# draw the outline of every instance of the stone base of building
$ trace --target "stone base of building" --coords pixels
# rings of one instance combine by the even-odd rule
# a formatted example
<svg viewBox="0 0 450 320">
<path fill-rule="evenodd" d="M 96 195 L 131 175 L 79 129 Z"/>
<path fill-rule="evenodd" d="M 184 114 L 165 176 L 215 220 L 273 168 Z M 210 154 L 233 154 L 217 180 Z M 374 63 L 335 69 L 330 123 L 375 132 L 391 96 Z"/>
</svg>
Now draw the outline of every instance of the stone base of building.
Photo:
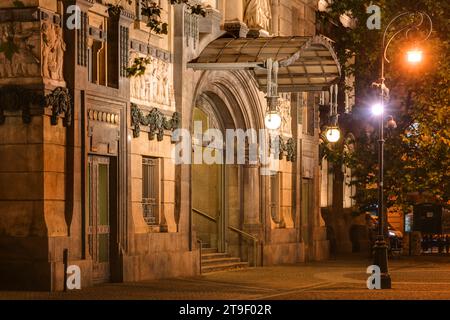
<svg viewBox="0 0 450 320">
<path fill-rule="evenodd" d="M 271 232 L 271 244 L 265 244 L 263 250 L 263 266 L 271 266 L 283 264 L 290 264 L 303 263 L 307 261 L 321 261 L 329 259 L 329 242 L 326 238 L 325 228 L 317 228 L 312 245 L 307 246 L 304 242 L 297 242 L 296 239 L 298 230 L 294 229 L 276 229 Z"/>
</svg>

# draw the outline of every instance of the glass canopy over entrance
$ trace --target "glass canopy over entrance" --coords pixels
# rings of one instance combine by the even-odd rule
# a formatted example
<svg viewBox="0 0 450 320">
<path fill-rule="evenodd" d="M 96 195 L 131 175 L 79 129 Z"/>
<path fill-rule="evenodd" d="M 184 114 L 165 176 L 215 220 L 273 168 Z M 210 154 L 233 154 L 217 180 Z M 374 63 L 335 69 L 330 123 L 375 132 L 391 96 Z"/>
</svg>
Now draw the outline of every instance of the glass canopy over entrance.
<svg viewBox="0 0 450 320">
<path fill-rule="evenodd" d="M 188 67 L 198 70 L 252 70 L 261 90 L 267 92 L 268 85 L 275 76 L 279 92 L 327 91 L 330 85 L 337 82 L 340 76 L 341 70 L 337 57 L 332 47 L 332 41 L 324 36 L 304 37 L 296 36 L 294 37 L 271 37 L 249 38 L 220 38 L 210 43 L 203 51 L 198 58 L 189 63 Z M 277 72 L 274 76 L 272 62 L 277 62 Z"/>
</svg>

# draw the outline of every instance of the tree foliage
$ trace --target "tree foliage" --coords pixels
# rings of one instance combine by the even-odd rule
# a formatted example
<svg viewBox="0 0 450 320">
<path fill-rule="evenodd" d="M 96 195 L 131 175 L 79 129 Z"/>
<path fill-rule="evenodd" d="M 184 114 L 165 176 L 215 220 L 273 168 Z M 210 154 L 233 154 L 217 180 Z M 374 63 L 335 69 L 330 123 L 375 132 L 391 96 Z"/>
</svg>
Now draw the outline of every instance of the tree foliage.
<svg viewBox="0 0 450 320">
<path fill-rule="evenodd" d="M 329 12 L 321 15 L 320 19 L 338 21 L 341 14 L 346 13 L 356 19 L 358 25 L 354 29 L 346 28 L 340 24 L 330 32 L 336 43 L 336 50 L 346 75 L 353 75 L 356 79 L 356 104 L 353 114 L 354 130 L 356 149 L 352 154 L 342 153 L 334 154 L 334 161 L 346 162 L 352 169 L 357 189 L 356 200 L 361 208 L 377 202 L 378 142 L 377 119 L 370 116 L 369 107 L 377 97 L 370 85 L 380 77 L 380 67 L 382 52 L 382 34 L 386 26 L 393 17 L 404 11 L 424 11 L 432 17 L 434 30 L 430 39 L 424 43 L 419 41 L 425 34 L 418 29 L 406 36 L 402 34 L 393 41 L 388 52 L 391 63 L 387 64 L 386 81 L 391 93 L 391 99 L 386 112 L 393 115 L 398 125 L 396 129 L 386 131 L 385 158 L 385 193 L 388 206 L 396 205 L 402 207 L 409 205 L 413 195 L 427 195 L 429 200 L 441 203 L 450 203 L 450 106 L 449 102 L 450 86 L 450 48 L 448 35 L 450 31 L 449 17 L 450 11 L 450 2 L 446 0 L 379 0 L 375 1 L 363 0 L 333 1 Z M 425 57 L 423 65 L 414 67 L 405 65 L 405 51 L 412 45 L 420 46 L 423 50 Z M 365 23 L 370 16 L 365 9 L 372 4 L 380 6 L 382 15 L 382 30 L 369 30 Z M 411 22 L 406 18 L 400 20 L 388 35 L 392 35 L 402 26 Z"/>
</svg>

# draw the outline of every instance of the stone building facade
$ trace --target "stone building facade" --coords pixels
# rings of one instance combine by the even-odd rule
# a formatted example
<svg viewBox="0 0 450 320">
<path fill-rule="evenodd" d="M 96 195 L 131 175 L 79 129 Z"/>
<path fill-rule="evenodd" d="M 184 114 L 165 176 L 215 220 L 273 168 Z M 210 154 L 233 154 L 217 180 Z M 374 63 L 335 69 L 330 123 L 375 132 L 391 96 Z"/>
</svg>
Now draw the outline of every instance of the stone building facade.
<svg viewBox="0 0 450 320">
<path fill-rule="evenodd" d="M 320 214 L 319 124 L 318 114 L 319 92 L 335 81 L 339 74 L 325 71 L 327 67 L 339 69 L 329 40 L 315 37 L 315 13 L 318 3 L 310 0 L 205 0 L 206 18 L 187 13 L 185 5 L 170 5 L 168 1 L 159 1 L 164 10 L 161 18 L 169 23 L 168 35 L 150 35 L 138 1 L 121 1 L 123 9 L 117 15 L 108 10 L 108 1 L 92 0 L 22 0 L 19 5 L 7 0 L 0 3 L 0 45 L 8 50 L 0 51 L 0 288 L 59 290 L 64 288 L 66 266 L 80 266 L 83 287 L 106 281 L 116 282 L 198 275 L 201 271 L 201 248 L 215 248 L 256 266 L 264 266 L 326 259 L 329 255 L 325 224 Z M 293 68 L 284 67 L 288 74 L 279 77 L 281 91 L 278 105 L 283 124 L 277 134 L 290 143 L 288 156 L 276 161 L 278 167 L 268 175 L 261 175 L 262 163 L 248 161 L 243 164 L 218 165 L 176 163 L 175 131 L 180 128 L 194 132 L 194 121 L 203 121 L 203 129 L 234 130 L 263 129 L 267 105 L 263 74 L 249 68 L 215 68 L 205 63 L 201 69 L 197 61 L 221 40 L 237 37 L 246 43 L 272 38 L 299 43 L 297 53 L 288 63 L 293 63 L 307 54 L 296 74 L 304 73 L 305 85 L 281 86 L 289 77 L 294 78 Z M 128 77 L 126 68 L 138 57 L 149 59 L 143 75 Z M 308 72 L 308 62 L 320 64 L 321 68 Z M 77 18 L 74 29 L 67 26 L 75 11 Z M 192 149 L 205 147 L 192 139 Z M 279 44 L 273 48 L 279 53 L 286 48 Z M 325 79 L 321 86 L 314 84 L 315 79 Z M 222 147 L 212 152 L 225 152 Z"/>
</svg>

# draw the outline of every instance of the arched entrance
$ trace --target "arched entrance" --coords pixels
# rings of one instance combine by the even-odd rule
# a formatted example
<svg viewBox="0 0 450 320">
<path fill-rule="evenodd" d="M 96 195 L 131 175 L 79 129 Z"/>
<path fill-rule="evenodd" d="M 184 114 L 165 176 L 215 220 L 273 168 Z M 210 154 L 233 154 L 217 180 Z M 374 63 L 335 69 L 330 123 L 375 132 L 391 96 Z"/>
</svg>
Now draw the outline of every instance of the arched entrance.
<svg viewBox="0 0 450 320">
<path fill-rule="evenodd" d="M 191 165 L 191 212 L 192 230 L 195 238 L 205 243 L 204 247 L 209 247 L 232 257 L 238 258 L 253 265 L 257 265 L 257 247 L 262 231 L 262 221 L 265 211 L 261 204 L 264 195 L 262 181 L 258 164 L 239 163 L 235 160 L 235 164 L 213 165 L 202 162 Z M 238 129 L 245 133 L 250 129 L 258 130 L 263 127 L 264 119 L 264 95 L 258 91 L 255 81 L 247 71 L 206 71 L 202 76 L 197 84 L 197 92 L 193 107 L 191 120 L 192 124 L 193 148 L 198 147 L 199 142 L 195 137 L 195 120 L 202 121 L 199 132 L 209 129 L 217 129 L 226 141 L 226 130 L 231 129 L 235 135 Z M 203 144 L 209 145 L 209 141 L 203 142 L 202 151 L 211 154 L 221 154 L 228 157 L 234 156 L 237 161 L 237 138 L 233 147 L 226 143 L 213 145 L 216 150 L 207 150 Z M 240 142 L 246 150 L 238 150 L 247 154 L 248 146 L 248 140 Z"/>
<path fill-rule="evenodd" d="M 236 255 L 240 255 L 239 242 L 235 235 L 229 232 L 230 227 L 241 228 L 241 217 L 240 166 L 232 164 L 224 164 L 226 157 L 225 141 L 218 143 L 212 143 L 215 138 L 209 137 L 207 135 L 199 136 L 199 133 L 215 133 L 216 137 L 220 135 L 225 139 L 227 129 L 234 129 L 233 123 L 223 101 L 217 96 L 211 93 L 205 93 L 198 98 L 193 111 L 193 136 L 192 193 L 193 224 L 197 239 L 201 240 L 204 247 L 216 249 L 220 252 L 229 252 L 233 251 Z"/>
</svg>

